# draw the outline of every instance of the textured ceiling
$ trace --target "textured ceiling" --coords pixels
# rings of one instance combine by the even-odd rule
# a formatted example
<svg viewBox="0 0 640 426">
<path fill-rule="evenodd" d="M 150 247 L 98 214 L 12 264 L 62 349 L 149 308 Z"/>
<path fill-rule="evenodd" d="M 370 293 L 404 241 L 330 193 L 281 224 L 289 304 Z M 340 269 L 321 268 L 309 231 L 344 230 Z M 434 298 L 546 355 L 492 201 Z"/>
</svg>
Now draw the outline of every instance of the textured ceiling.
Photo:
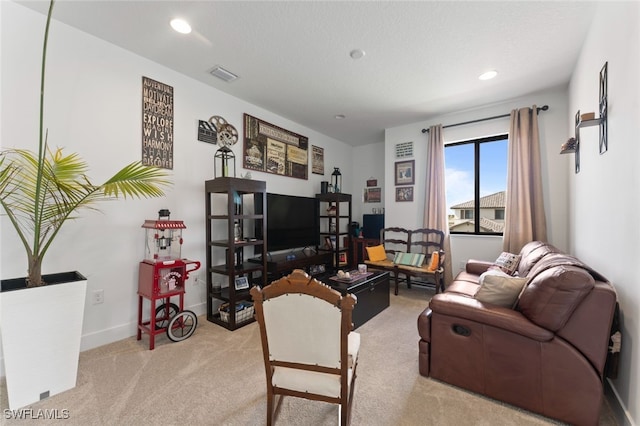
<svg viewBox="0 0 640 426">
<path fill-rule="evenodd" d="M 470 109 L 568 83 L 596 6 L 595 2 L 563 1 L 358 1 L 354 2 L 332 1 L 102 1 L 58 0 L 54 10 L 54 18 L 317 131 L 354 146 L 383 141 L 385 128 L 421 121 L 445 113 Z M 169 28 L 168 21 L 176 16 L 189 20 L 194 30 L 190 35 L 180 35 Z M 228 84 L 208 73 L 218 64 L 240 77 Z M 46 14 L 48 2 L 34 0 L 17 2 Z M 479 82 L 477 76 L 488 69 L 499 70 L 498 78 Z M 360 60 L 351 59 L 349 51 L 362 48 L 367 54 Z M 345 120 L 335 120 L 335 114 L 345 114 Z"/>
</svg>

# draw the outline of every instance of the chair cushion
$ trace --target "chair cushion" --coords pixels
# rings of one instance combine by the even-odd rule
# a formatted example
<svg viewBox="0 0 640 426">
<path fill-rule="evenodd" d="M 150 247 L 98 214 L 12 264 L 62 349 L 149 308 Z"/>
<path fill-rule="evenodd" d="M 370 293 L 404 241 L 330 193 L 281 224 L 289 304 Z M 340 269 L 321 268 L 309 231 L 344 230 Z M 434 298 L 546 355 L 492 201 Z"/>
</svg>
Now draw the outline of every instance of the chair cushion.
<svg viewBox="0 0 640 426">
<path fill-rule="evenodd" d="M 514 307 L 523 288 L 528 278 L 513 277 L 503 272 L 496 270 L 490 270 L 480 275 L 479 281 L 479 287 L 473 298 L 485 303 L 490 303 L 494 305 L 510 308 Z"/>
<path fill-rule="evenodd" d="M 333 397 L 340 397 L 340 375 L 335 374 L 315 372 L 311 371 L 284 367 L 275 367 L 272 376 L 272 382 L 273 386 L 297 391 L 301 392 L 305 392 Z M 348 383 L 351 383 L 352 370 L 349 370 L 348 379 Z"/>
<path fill-rule="evenodd" d="M 429 270 L 434 271 L 439 268 L 440 264 L 440 252 L 436 250 L 431 255 L 430 261 L 428 267 Z"/>
<path fill-rule="evenodd" d="M 315 372 L 311 371 L 284 367 L 275 367 L 272 380 L 273 386 L 289 389 L 333 397 L 340 397 L 340 376 L 335 374 Z M 350 386 L 354 368 L 356 366 L 360 347 L 360 334 L 355 332 L 350 332 L 348 336 L 348 343 L 349 367 L 347 378 L 348 384 Z"/>
<path fill-rule="evenodd" d="M 414 253 L 396 252 L 394 258 L 393 263 L 401 265 L 421 267 L 424 262 L 425 258 L 425 254 Z"/>
<path fill-rule="evenodd" d="M 387 256 L 385 250 L 384 245 L 377 245 L 379 246 L 374 246 L 366 247 L 367 252 L 369 260 L 374 261 L 382 261 L 387 259 Z"/>
<path fill-rule="evenodd" d="M 465 296 L 470 297 L 474 297 L 479 287 L 478 283 L 473 281 L 461 280 L 457 278 L 451 284 L 447 286 L 446 291 L 448 293 L 454 293 Z"/>
<path fill-rule="evenodd" d="M 397 266 L 392 260 L 388 259 L 385 258 L 384 260 L 374 261 L 369 260 L 365 260 L 365 264 L 369 265 L 375 268 L 376 267 L 388 270 L 393 269 Z"/>
</svg>

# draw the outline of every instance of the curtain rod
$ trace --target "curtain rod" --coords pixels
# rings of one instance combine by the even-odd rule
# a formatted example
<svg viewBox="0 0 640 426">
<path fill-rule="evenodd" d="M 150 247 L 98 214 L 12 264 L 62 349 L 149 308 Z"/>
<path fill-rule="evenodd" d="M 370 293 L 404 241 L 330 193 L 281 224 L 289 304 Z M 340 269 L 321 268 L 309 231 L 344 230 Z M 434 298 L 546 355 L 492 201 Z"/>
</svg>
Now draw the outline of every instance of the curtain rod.
<svg viewBox="0 0 640 426">
<path fill-rule="evenodd" d="M 453 124 L 448 125 L 444 125 L 443 128 L 455 127 L 457 126 L 475 123 L 485 121 L 506 117 L 510 117 L 510 112 L 509 114 L 505 114 L 484 118 L 469 121 Z M 541 110 L 546 112 L 549 108 L 548 104 L 543 106 L 536 108 L 538 114 Z M 426 133 L 430 130 L 427 127 L 426 129 L 422 129 L 422 133 Z"/>
</svg>

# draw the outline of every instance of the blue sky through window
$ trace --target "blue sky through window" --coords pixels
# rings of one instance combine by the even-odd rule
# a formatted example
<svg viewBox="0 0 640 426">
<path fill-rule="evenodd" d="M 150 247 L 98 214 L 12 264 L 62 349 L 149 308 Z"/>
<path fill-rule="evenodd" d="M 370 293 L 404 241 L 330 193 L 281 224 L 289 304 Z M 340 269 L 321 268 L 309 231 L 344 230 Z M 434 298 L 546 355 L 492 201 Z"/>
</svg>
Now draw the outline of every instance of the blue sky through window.
<svg viewBox="0 0 640 426">
<path fill-rule="evenodd" d="M 445 176 L 448 213 L 452 214 L 451 206 L 469 201 L 474 199 L 474 143 L 463 144 L 445 147 Z M 480 197 L 506 190 L 507 158 L 508 139 L 489 142 L 480 143 Z"/>
</svg>

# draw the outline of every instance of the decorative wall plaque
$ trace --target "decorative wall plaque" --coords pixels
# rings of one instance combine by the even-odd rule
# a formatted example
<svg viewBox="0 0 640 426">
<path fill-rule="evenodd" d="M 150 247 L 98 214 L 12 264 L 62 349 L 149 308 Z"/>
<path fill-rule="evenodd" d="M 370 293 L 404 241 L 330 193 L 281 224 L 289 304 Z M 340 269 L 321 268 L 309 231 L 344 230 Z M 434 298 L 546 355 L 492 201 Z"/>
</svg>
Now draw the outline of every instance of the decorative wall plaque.
<svg viewBox="0 0 640 426">
<path fill-rule="evenodd" d="M 395 145 L 396 158 L 401 158 L 412 157 L 413 155 L 413 142 L 406 142 L 402 143 L 399 143 Z"/>
<path fill-rule="evenodd" d="M 312 145 L 312 173 L 317 174 L 324 175 L 324 149 L 320 147 Z"/>
<path fill-rule="evenodd" d="M 308 180 L 308 138 L 271 124 L 245 113 L 244 118 L 244 135 L 243 168 Z"/>
<path fill-rule="evenodd" d="M 142 83 L 142 165 L 153 166 L 169 169 L 173 169 L 173 136 L 174 110 L 173 87 L 143 76 Z"/>
</svg>

